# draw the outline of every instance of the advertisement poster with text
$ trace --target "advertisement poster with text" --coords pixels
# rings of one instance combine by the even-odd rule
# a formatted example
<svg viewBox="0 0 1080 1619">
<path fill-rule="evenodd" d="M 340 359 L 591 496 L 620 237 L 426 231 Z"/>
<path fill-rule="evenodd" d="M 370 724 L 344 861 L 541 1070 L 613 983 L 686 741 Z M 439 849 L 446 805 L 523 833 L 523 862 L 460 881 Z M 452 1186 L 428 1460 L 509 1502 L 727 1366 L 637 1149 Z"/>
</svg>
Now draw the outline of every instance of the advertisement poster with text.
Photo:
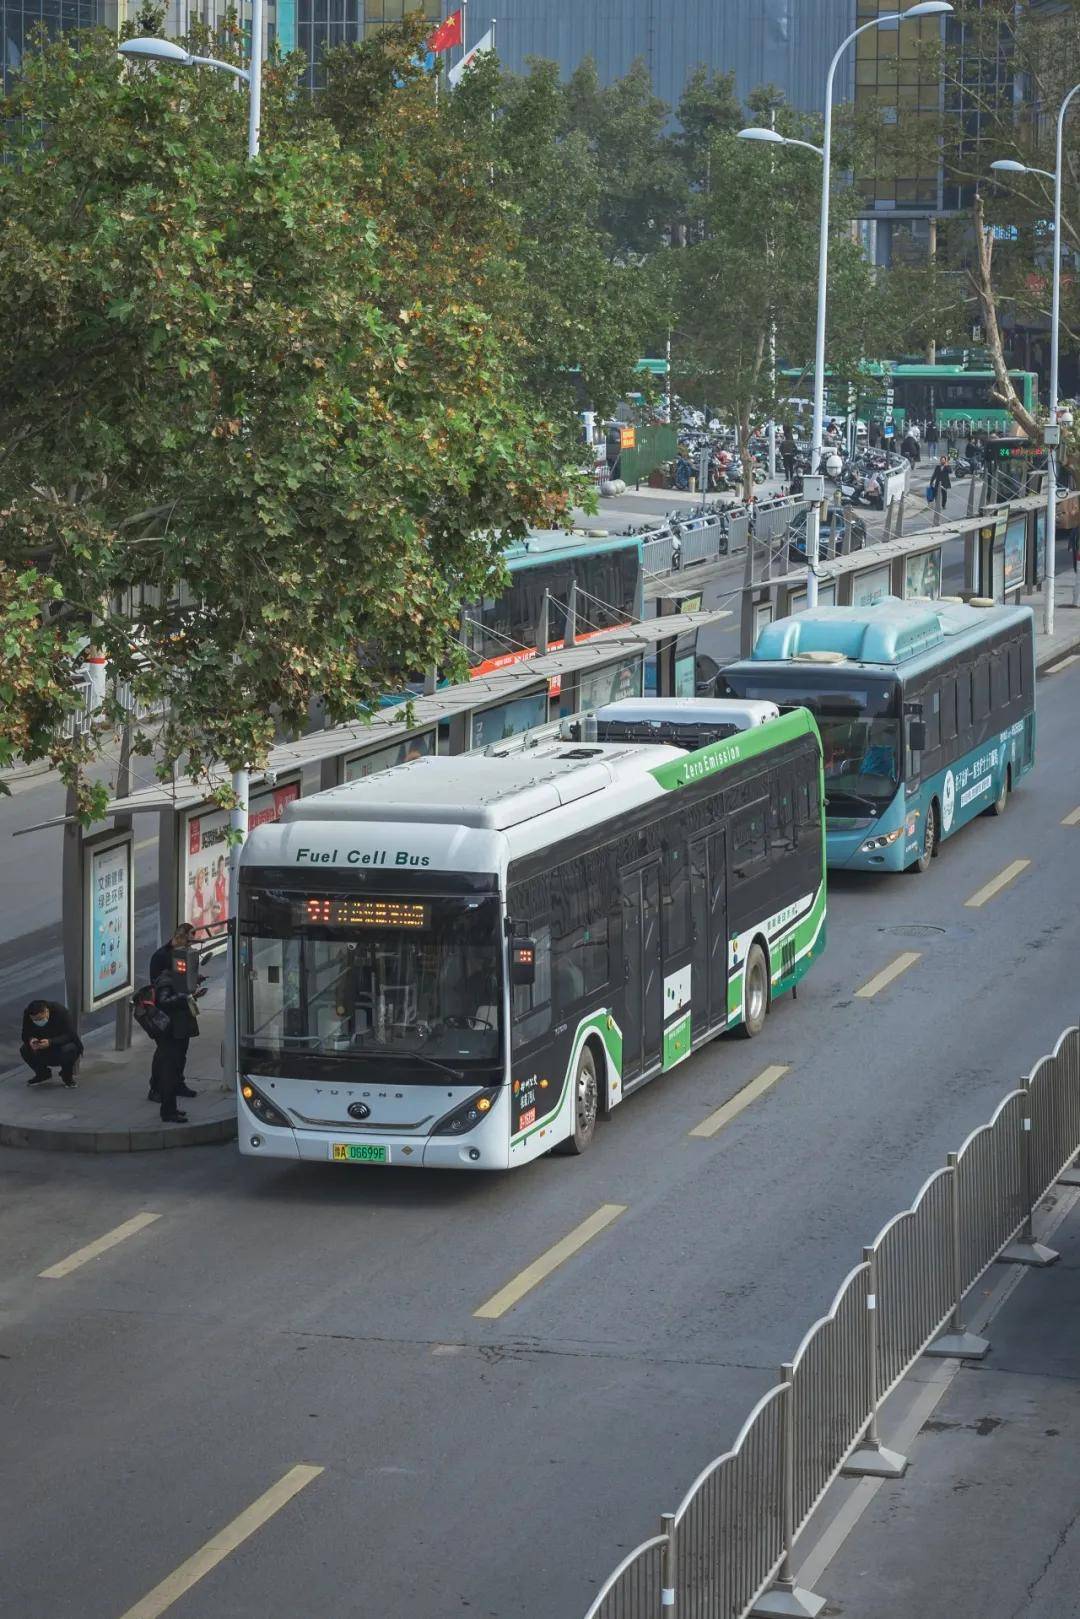
<svg viewBox="0 0 1080 1619">
<path fill-rule="evenodd" d="M 131 842 L 124 841 L 89 850 L 88 969 L 84 994 L 87 1010 L 93 1010 L 132 990 L 131 913 Z"/>
</svg>

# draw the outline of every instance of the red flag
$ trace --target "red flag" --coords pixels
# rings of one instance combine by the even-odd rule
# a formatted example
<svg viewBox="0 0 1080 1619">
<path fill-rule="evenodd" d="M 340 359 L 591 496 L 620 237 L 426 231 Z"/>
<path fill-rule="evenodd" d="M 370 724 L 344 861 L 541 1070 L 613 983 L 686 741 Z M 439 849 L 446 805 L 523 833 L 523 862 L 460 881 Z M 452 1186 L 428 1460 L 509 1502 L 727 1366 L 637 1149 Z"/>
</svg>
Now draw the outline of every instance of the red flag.
<svg viewBox="0 0 1080 1619">
<path fill-rule="evenodd" d="M 430 52 L 439 53 L 463 43 L 463 10 L 459 8 L 434 29 L 427 42 L 427 47 Z"/>
</svg>

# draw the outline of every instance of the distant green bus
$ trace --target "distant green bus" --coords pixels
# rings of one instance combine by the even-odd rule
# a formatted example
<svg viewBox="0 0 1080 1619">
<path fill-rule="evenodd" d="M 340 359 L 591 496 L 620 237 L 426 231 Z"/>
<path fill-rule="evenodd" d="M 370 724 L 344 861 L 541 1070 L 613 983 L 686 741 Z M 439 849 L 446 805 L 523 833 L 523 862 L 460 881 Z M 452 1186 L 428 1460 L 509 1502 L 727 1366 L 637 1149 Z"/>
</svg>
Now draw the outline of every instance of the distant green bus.
<svg viewBox="0 0 1080 1619">
<path fill-rule="evenodd" d="M 823 745 L 827 858 L 830 868 L 926 871 L 940 843 L 981 812 L 1004 813 L 1010 791 L 1035 762 L 1035 690 L 1032 609 L 1018 606 L 977 607 L 957 602 L 886 599 L 867 607 L 822 607 L 768 624 L 759 634 L 751 657 L 728 666 L 719 677 L 717 695 L 775 702 L 782 710 L 808 708 L 816 719 Z"/>
<path fill-rule="evenodd" d="M 989 368 L 973 368 L 960 365 L 897 364 L 877 361 L 866 363 L 864 369 L 880 380 L 880 387 L 855 389 L 849 403 L 849 390 L 827 380 L 827 416 L 842 420 L 851 412 L 865 422 L 886 420 L 889 382 L 893 393 L 891 412 L 899 436 L 908 420 L 923 422 L 934 419 L 940 427 L 953 422 L 966 431 L 997 432 L 1016 429 L 1013 419 L 994 397 L 995 375 Z M 1034 372 L 1015 370 L 1008 373 L 1018 396 L 1028 410 L 1034 409 L 1038 401 L 1037 376 Z M 811 385 L 804 371 L 787 367 L 781 375 L 792 384 L 792 393 L 807 394 Z"/>
</svg>

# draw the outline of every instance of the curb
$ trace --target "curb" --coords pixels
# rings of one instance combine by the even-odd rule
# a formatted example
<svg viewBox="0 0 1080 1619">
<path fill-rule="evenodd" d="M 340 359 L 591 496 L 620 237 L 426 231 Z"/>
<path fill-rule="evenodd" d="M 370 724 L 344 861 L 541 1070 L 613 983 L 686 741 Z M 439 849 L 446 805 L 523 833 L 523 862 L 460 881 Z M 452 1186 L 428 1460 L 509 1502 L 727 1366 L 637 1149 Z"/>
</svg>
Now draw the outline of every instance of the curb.
<svg viewBox="0 0 1080 1619">
<path fill-rule="evenodd" d="M 1080 623 L 1078 623 L 1075 638 L 1054 648 L 1052 652 L 1047 652 L 1041 659 L 1036 657 L 1036 678 L 1040 677 L 1045 674 L 1047 670 L 1064 658 L 1074 654 L 1080 650 Z"/>
<path fill-rule="evenodd" d="M 126 1130 L 88 1129 L 61 1130 L 29 1125 L 0 1125 L 0 1144 L 11 1147 L 45 1151 L 96 1153 L 163 1150 L 219 1143 L 236 1139 L 237 1119 L 232 1117 L 178 1126 L 164 1126 Z"/>
</svg>

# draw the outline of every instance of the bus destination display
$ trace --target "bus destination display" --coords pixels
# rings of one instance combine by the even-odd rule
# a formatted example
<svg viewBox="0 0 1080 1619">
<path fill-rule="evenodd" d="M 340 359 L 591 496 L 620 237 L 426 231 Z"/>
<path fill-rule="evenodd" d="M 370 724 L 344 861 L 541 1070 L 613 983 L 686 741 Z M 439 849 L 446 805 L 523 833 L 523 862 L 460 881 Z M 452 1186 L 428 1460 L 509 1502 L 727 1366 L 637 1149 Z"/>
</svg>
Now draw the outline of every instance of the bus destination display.
<svg viewBox="0 0 1080 1619">
<path fill-rule="evenodd" d="M 294 901 L 294 923 L 333 927 L 423 929 L 430 925 L 430 905 L 384 898 L 310 895 Z"/>
</svg>

